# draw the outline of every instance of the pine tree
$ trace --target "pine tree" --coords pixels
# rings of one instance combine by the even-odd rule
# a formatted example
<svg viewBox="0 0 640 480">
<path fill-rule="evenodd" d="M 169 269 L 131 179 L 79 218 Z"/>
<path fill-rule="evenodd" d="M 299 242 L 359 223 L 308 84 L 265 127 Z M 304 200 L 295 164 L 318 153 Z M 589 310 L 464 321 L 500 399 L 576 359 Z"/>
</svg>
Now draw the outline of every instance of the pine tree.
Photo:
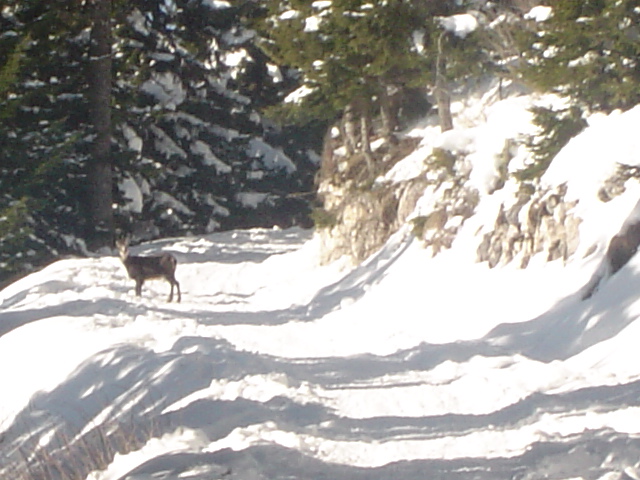
<svg viewBox="0 0 640 480">
<path fill-rule="evenodd" d="M 534 121 L 540 128 L 540 133 L 529 141 L 535 162 L 517 174 L 520 179 L 527 180 L 538 177 L 544 172 L 558 151 L 573 137 L 586 127 L 585 115 L 594 111 L 609 112 L 616 109 L 628 109 L 640 102 L 640 92 L 637 88 L 640 78 L 640 12 L 636 1 L 619 0 L 559 1 L 547 1 L 552 8 L 552 16 L 543 22 L 529 21 L 519 39 L 523 48 L 523 61 L 519 73 L 525 82 L 543 91 L 552 91 L 568 99 L 567 107 L 562 109 L 540 108 L 534 110 Z"/>
<path fill-rule="evenodd" d="M 253 45 L 253 35 L 239 21 L 247 11 L 221 3 L 165 0 L 160 2 L 112 0 L 113 82 L 111 91 L 112 137 L 109 156 L 113 164 L 113 199 L 116 228 L 136 233 L 139 239 L 240 227 L 282 225 L 304 220 L 307 201 L 291 193 L 310 190 L 315 166 L 304 145 L 290 139 L 290 133 L 277 130 L 259 114 L 257 108 L 271 103 L 290 80 Z M 96 222 L 88 208 L 92 193 L 86 167 L 92 163 L 95 129 L 91 122 L 90 93 L 95 84 L 86 77 L 91 41 L 90 5 L 67 0 L 22 2 L 9 0 L 1 8 L 0 68 L 0 183 L 0 275 L 35 267 L 63 252 L 85 253 L 84 239 Z"/>
<path fill-rule="evenodd" d="M 276 65 L 267 65 L 268 59 L 253 46 L 253 33 L 242 28 L 240 18 L 247 12 L 238 7 L 186 1 L 149 3 L 142 0 L 128 3 L 117 22 L 119 44 L 114 67 L 118 75 L 114 95 L 116 105 L 114 134 L 123 154 L 117 166 L 118 178 L 135 182 L 142 195 L 142 203 L 136 211 L 127 202 L 117 215 L 121 228 L 129 229 L 140 223 L 169 234 L 204 232 L 241 226 L 271 225 L 269 210 L 300 208 L 303 204 L 290 198 L 288 193 L 309 188 L 311 181 L 310 164 L 306 152 L 290 152 L 295 162 L 280 147 L 271 145 L 273 130 L 256 110 L 272 101 L 281 87 Z M 263 199 L 257 211 L 249 199 Z"/>
<path fill-rule="evenodd" d="M 640 103 L 640 90 L 636 87 L 640 81 L 640 11 L 636 0 L 613 0 L 567 1 L 556 0 L 548 3 L 553 7 L 553 17 L 539 25 L 539 32 L 528 57 L 529 63 L 524 73 L 527 79 L 543 89 L 554 91 L 572 98 L 585 108 L 609 112 L 618 108 L 626 109 Z"/>
<path fill-rule="evenodd" d="M 302 76 L 298 97 L 291 96 L 279 112 L 280 118 L 302 122 L 317 118 L 332 120 L 345 112 L 347 119 L 352 115 L 367 122 L 373 110 L 381 107 L 390 88 L 418 83 L 425 73 L 425 60 L 417 51 L 411 34 L 422 27 L 424 19 L 421 4 L 396 0 L 373 4 L 360 0 L 338 0 L 331 2 L 267 2 L 268 13 L 259 29 L 262 35 L 261 47 L 279 63 L 296 69 Z"/>
<path fill-rule="evenodd" d="M 74 77 L 70 65 L 82 65 L 82 33 L 85 26 L 78 15 L 71 14 L 78 8 L 74 2 L 29 2 L 5 1 L 0 15 L 3 28 L 0 49 L 9 61 L 4 65 L 11 71 L 0 95 L 0 110 L 3 120 L 0 124 L 0 182 L 3 188 L 0 203 L 0 272 L 9 275 L 38 266 L 61 250 L 69 247 L 77 226 L 83 225 L 84 219 L 77 213 L 82 200 L 77 193 L 83 191 L 80 165 L 83 152 L 81 138 L 87 137 L 72 127 L 86 111 L 79 100 L 84 80 Z"/>
<path fill-rule="evenodd" d="M 366 158 L 369 149 L 366 135 L 356 133 L 369 130 L 372 116 L 380 116 L 385 136 L 398 124 L 390 93 L 418 86 L 432 88 L 444 108 L 450 83 L 480 71 L 485 53 L 472 33 L 463 39 L 443 28 L 442 17 L 467 11 L 465 5 L 455 1 L 425 2 L 411 2 L 400 0 L 372 3 L 361 0 L 336 0 L 329 2 L 273 1 L 266 1 L 267 12 L 258 28 L 262 36 L 261 47 L 279 63 L 290 66 L 300 73 L 300 86 L 274 114 L 283 121 L 304 122 L 315 118 L 342 119 L 344 142 L 350 151 L 359 145 Z M 450 128 L 450 120 L 444 128 Z M 361 128 L 356 127 L 359 119 Z"/>
</svg>

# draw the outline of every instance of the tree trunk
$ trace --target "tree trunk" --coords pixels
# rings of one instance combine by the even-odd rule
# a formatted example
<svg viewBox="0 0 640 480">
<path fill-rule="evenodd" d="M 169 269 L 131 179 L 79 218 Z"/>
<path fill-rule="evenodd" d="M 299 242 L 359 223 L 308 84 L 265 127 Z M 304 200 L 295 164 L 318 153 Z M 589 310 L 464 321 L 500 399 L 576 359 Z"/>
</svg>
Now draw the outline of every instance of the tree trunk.
<svg viewBox="0 0 640 480">
<path fill-rule="evenodd" d="M 344 137 L 344 143 L 347 151 L 347 155 L 350 156 L 354 154 L 357 148 L 357 139 L 355 123 L 354 112 L 354 107 L 350 103 L 345 109 L 342 121 L 342 129 Z"/>
<path fill-rule="evenodd" d="M 453 124 L 451 110 L 451 101 L 445 74 L 446 72 L 446 61 L 442 46 L 442 43 L 446 32 L 443 32 L 438 39 L 438 54 L 436 64 L 436 72 L 435 93 L 441 129 L 442 132 L 454 129 L 453 128 Z"/>
<path fill-rule="evenodd" d="M 371 114 L 368 107 L 364 107 L 361 116 L 361 150 L 366 163 L 368 172 L 371 177 L 374 173 L 374 164 L 370 141 L 371 119 Z"/>
<path fill-rule="evenodd" d="M 398 125 L 398 110 L 394 104 L 394 97 L 398 95 L 398 89 L 392 86 L 382 85 L 380 97 L 380 112 L 382 123 L 382 135 L 388 140 L 390 140 Z"/>
<path fill-rule="evenodd" d="M 87 239 L 89 247 L 93 249 L 112 246 L 114 225 L 112 207 L 113 201 L 112 190 L 111 131 L 111 112 L 110 108 L 112 81 L 111 74 L 112 65 L 111 52 L 111 0 L 91 0 L 89 4 L 90 18 L 92 26 L 89 52 L 88 75 L 88 95 L 90 119 L 95 137 L 91 149 L 91 156 L 88 166 L 87 176 L 88 200 Z"/>
<path fill-rule="evenodd" d="M 436 82 L 435 92 L 437 104 L 439 119 L 442 133 L 443 132 L 453 129 L 453 124 L 451 110 L 450 96 L 447 88 L 438 82 Z"/>
</svg>

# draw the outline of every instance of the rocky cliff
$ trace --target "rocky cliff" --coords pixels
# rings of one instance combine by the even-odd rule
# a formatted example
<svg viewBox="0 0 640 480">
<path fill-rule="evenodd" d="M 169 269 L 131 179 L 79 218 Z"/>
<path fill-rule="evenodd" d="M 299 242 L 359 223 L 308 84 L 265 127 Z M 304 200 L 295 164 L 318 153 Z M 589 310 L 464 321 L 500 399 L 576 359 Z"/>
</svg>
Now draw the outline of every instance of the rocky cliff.
<svg viewBox="0 0 640 480">
<path fill-rule="evenodd" d="M 593 129 L 588 128 L 581 140 L 577 138 L 558 156 L 561 163 L 577 162 L 564 179 L 552 173 L 522 182 L 515 173 L 532 160 L 527 145 L 535 132 L 528 109 L 541 99 L 524 94 L 498 100 L 490 89 L 472 99 L 459 100 L 456 130 L 444 134 L 430 121 L 409 131 L 392 144 L 379 141 L 374 152 L 377 168 L 374 176 L 367 176 L 364 161 L 356 156 L 348 157 L 341 148 L 332 149 L 323 166 L 318 183 L 323 204 L 318 232 L 325 247 L 324 261 L 347 255 L 358 263 L 377 250 L 390 236 L 404 225 L 408 225 L 413 235 L 435 255 L 451 247 L 466 225 L 466 237 L 473 236 L 476 262 L 486 262 L 491 268 L 509 263 L 525 269 L 534 257 L 539 261 L 569 261 L 575 254 L 585 258 L 599 249 L 607 249 L 607 265 L 602 267 L 602 276 L 614 273 L 634 255 L 640 243 L 640 221 L 634 220 L 639 170 L 628 158 L 598 160 L 598 151 L 582 161 L 601 161 L 610 171 L 601 180 L 576 194 L 576 185 L 582 185 L 579 157 L 593 151 Z M 619 234 L 611 238 L 596 238 L 597 226 L 583 224 L 581 211 L 616 201 L 624 196 L 613 222 L 617 222 Z M 469 222 L 480 210 L 485 223 Z"/>
</svg>

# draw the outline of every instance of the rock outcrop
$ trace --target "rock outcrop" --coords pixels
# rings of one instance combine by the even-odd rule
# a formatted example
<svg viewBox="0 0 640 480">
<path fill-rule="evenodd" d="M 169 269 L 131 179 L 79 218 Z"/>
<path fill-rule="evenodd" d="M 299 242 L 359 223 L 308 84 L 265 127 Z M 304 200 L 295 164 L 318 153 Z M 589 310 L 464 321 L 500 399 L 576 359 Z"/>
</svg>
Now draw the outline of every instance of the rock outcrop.
<svg viewBox="0 0 640 480">
<path fill-rule="evenodd" d="M 417 145 L 417 139 L 405 139 L 396 143 L 387 143 L 375 152 L 376 172 L 369 171 L 368 166 L 361 156 L 355 155 L 348 157 L 338 150 L 325 153 L 322 169 L 318 178 L 318 194 L 323 204 L 317 215 L 323 219 L 320 224 L 316 220 L 317 232 L 324 246 L 322 262 L 327 263 L 344 256 L 350 257 L 354 263 L 360 262 L 379 249 L 406 221 L 424 192 L 426 185 L 425 180 L 418 178 L 397 183 L 376 181 L 399 160 L 412 151 Z"/>
<path fill-rule="evenodd" d="M 343 256 L 348 256 L 356 263 L 365 259 L 380 248 L 388 239 L 395 232 L 404 224 L 407 218 L 413 211 L 418 200 L 424 192 L 425 185 L 423 181 L 417 179 L 392 185 L 379 184 L 366 191 L 351 191 L 332 188 L 330 193 L 324 190 L 324 210 L 329 213 L 333 221 L 330 225 L 317 229 L 324 245 L 322 261 L 327 263 Z"/>
<path fill-rule="evenodd" d="M 319 194 L 323 201 L 324 222 L 318 233 L 324 244 L 323 261 L 328 262 L 346 255 L 357 264 L 376 251 L 405 223 L 410 223 L 415 237 L 434 255 L 451 247 L 468 220 L 475 214 L 483 194 L 491 197 L 489 203 L 496 212 L 493 222 L 479 226 L 472 234 L 476 240 L 476 261 L 487 263 L 491 268 L 512 263 L 525 269 L 533 259 L 551 261 L 566 261 L 579 252 L 586 256 L 605 245 L 586 245 L 580 235 L 582 220 L 577 212 L 578 200 L 567 196 L 567 183 L 551 186 L 539 178 L 520 181 L 508 169 L 514 151 L 514 139 L 506 138 L 503 155 L 496 147 L 494 154 L 495 177 L 489 186 L 479 185 L 466 151 L 462 148 L 447 150 L 439 148 L 416 150 L 418 139 L 404 139 L 396 143 L 385 144 L 375 152 L 375 172 L 357 155 L 348 156 L 332 147 L 319 176 Z M 632 214 L 621 230 L 610 242 L 602 269 L 606 276 L 615 273 L 636 253 L 640 245 L 640 223 Z M 640 167 L 620 165 L 617 171 L 594 192 L 599 200 L 606 203 L 625 193 L 628 182 L 640 180 Z M 417 166 L 415 152 L 426 151 L 420 174 L 408 180 L 397 181 L 391 171 L 396 163 L 411 154 L 413 166 Z M 597 287 L 599 278 L 592 283 Z"/>
<path fill-rule="evenodd" d="M 558 259 L 567 260 L 577 249 L 579 242 L 579 231 L 580 219 L 570 212 L 577 202 L 566 202 L 564 198 L 566 191 L 566 185 L 553 189 L 522 191 L 512 206 L 502 205 L 492 230 L 484 234 L 477 251 L 477 260 L 481 262 L 485 261 L 492 267 L 518 260 L 520 267 L 525 268 L 533 255 L 544 253 L 548 262 Z"/>
</svg>

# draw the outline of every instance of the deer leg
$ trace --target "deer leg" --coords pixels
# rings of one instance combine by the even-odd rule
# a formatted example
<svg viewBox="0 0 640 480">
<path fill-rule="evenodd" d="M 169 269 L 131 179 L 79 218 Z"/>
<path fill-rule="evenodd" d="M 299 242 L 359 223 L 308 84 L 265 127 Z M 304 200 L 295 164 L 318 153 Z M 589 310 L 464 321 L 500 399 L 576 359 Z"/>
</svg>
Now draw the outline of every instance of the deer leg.
<svg viewBox="0 0 640 480">
<path fill-rule="evenodd" d="M 136 290 L 136 296 L 141 296 L 141 292 L 143 281 L 144 280 L 136 280 L 136 287 L 135 292 Z"/>
<path fill-rule="evenodd" d="M 172 301 L 173 297 L 174 285 L 177 291 L 177 302 L 180 303 L 181 301 L 181 293 L 179 284 L 175 278 L 174 276 L 172 279 L 169 279 L 171 286 L 171 291 L 169 301 L 170 302 Z"/>
<path fill-rule="evenodd" d="M 177 302 L 180 303 L 181 301 L 181 295 L 180 286 L 177 280 L 176 281 L 174 277 L 174 279 L 175 285 L 177 289 Z"/>
<path fill-rule="evenodd" d="M 176 280 L 174 275 L 170 275 L 172 276 L 166 276 L 165 279 L 170 283 L 171 287 L 170 295 L 168 301 L 168 302 L 172 302 L 173 298 L 174 286 L 176 287 L 177 291 L 177 302 L 180 303 L 181 301 L 181 295 L 179 283 Z"/>
</svg>

